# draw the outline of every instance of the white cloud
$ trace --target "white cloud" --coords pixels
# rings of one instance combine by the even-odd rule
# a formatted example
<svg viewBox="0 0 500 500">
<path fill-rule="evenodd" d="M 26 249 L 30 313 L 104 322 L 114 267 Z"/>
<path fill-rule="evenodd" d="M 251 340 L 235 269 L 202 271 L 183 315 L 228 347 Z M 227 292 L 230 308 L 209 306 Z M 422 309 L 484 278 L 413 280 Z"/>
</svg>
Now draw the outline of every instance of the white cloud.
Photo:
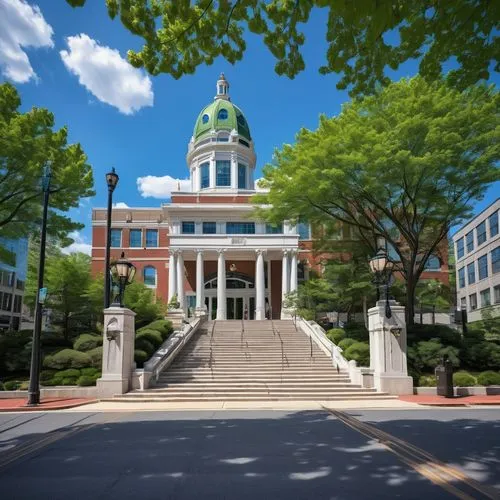
<svg viewBox="0 0 500 500">
<path fill-rule="evenodd" d="M 83 34 L 67 37 L 66 41 L 69 49 L 60 51 L 60 55 L 67 69 L 78 77 L 80 83 L 92 94 L 101 101 L 115 107 L 124 114 L 129 115 L 146 106 L 152 106 L 154 97 L 151 80 L 143 71 L 135 68 L 121 56 L 118 51 L 109 47 L 100 45 L 87 35 Z"/>
<path fill-rule="evenodd" d="M 129 208 L 129 207 L 126 203 L 122 202 L 118 202 L 113 204 L 113 208 Z"/>
<path fill-rule="evenodd" d="M 62 253 L 69 255 L 69 254 L 74 253 L 81 252 L 90 255 L 91 253 L 92 245 L 85 242 L 85 238 L 77 231 L 69 233 L 69 237 L 75 241 L 67 247 L 61 249 Z"/>
<path fill-rule="evenodd" d="M 0 65 L 5 76 L 17 83 L 24 83 L 37 78 L 26 53 L 23 49 L 29 47 L 39 48 L 44 47 L 52 48 L 54 44 L 52 40 L 53 29 L 45 20 L 38 6 L 31 6 L 23 0 L 0 0 Z"/>
<path fill-rule="evenodd" d="M 189 179 L 175 179 L 168 175 L 161 177 L 148 175 L 148 176 L 138 178 L 137 183 L 138 189 L 142 197 L 150 197 L 163 199 L 164 198 L 169 198 L 172 192 L 179 191 L 190 191 L 191 189 L 191 183 Z"/>
</svg>

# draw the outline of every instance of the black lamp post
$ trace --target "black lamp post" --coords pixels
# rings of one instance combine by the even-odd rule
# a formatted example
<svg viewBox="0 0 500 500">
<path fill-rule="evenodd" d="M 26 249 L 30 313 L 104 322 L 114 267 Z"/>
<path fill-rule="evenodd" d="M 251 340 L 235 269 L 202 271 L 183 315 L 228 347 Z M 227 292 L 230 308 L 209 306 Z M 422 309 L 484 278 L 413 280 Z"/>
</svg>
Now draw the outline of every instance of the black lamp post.
<svg viewBox="0 0 500 500">
<path fill-rule="evenodd" d="M 394 264 L 388 257 L 386 250 L 384 248 L 380 248 L 374 257 L 370 259 L 370 268 L 374 275 L 374 283 L 377 287 L 377 300 L 380 300 L 380 287 L 385 287 L 385 297 L 386 301 L 385 310 L 385 315 L 387 318 L 391 318 L 392 314 L 389 301 L 389 294 L 390 282 Z"/>
<path fill-rule="evenodd" d="M 37 295 L 35 310 L 35 320 L 33 334 L 32 349 L 30 371 L 30 380 L 28 394 L 28 406 L 37 406 L 40 402 L 40 391 L 39 384 L 41 360 L 41 328 L 44 297 L 41 292 L 43 287 L 45 259 L 46 239 L 46 232 L 51 176 L 51 169 L 50 164 L 48 161 L 43 170 L 43 174 L 41 179 L 43 194 L 43 210 L 41 231 Z"/>
<path fill-rule="evenodd" d="M 136 272 L 136 268 L 130 261 L 125 258 L 124 252 L 122 252 L 120 259 L 113 263 L 111 267 L 111 271 L 112 275 L 116 277 L 118 281 L 119 291 L 118 295 L 116 296 L 112 305 L 113 306 L 123 307 L 123 301 L 124 293 L 126 286 L 132 282 L 134 278 Z"/>
<path fill-rule="evenodd" d="M 107 224 L 107 234 L 105 254 L 105 266 L 104 270 L 105 276 L 104 305 L 105 310 L 110 306 L 110 288 L 111 284 L 110 275 L 110 257 L 111 235 L 111 226 L 112 204 L 112 196 L 118 182 L 119 178 L 113 167 L 112 170 L 106 174 L 106 180 L 108 188 Z"/>
</svg>

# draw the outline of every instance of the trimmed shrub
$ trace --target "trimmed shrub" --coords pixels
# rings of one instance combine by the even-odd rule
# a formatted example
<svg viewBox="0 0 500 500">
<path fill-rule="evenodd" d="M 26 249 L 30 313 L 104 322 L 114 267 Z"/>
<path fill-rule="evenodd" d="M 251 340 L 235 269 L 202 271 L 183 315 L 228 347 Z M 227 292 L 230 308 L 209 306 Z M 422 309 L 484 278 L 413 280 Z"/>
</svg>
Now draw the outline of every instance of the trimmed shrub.
<svg viewBox="0 0 500 500">
<path fill-rule="evenodd" d="M 334 328 L 327 331 L 326 334 L 330 341 L 331 340 L 334 344 L 338 345 L 339 342 L 345 338 L 346 334 L 344 330 L 340 328 Z"/>
<path fill-rule="evenodd" d="M 90 360 L 91 361 L 87 364 L 87 368 L 89 366 L 99 369 L 103 366 L 102 365 L 103 347 L 102 346 L 94 348 L 86 353 Z"/>
<path fill-rule="evenodd" d="M 55 378 L 57 379 L 52 379 L 43 381 L 43 384 L 41 381 L 41 385 L 47 387 L 55 386 L 60 385 L 61 381 L 62 380 Z"/>
<path fill-rule="evenodd" d="M 142 368 L 144 364 L 144 362 L 148 360 L 149 358 L 148 354 L 144 351 L 139 349 L 135 349 L 134 354 L 134 359 L 136 363 L 138 368 Z"/>
<path fill-rule="evenodd" d="M 51 332 L 43 332 L 41 338 L 41 342 L 42 348 L 45 352 L 63 349 L 64 348 L 72 348 L 72 342 L 69 340 L 67 340 L 59 334 Z"/>
<path fill-rule="evenodd" d="M 20 384 L 19 389 L 20 390 L 28 390 L 29 386 L 29 381 L 24 381 Z"/>
<path fill-rule="evenodd" d="M 78 351 L 86 352 L 91 350 L 97 347 L 102 346 L 103 342 L 103 337 L 92 334 L 82 334 L 75 340 L 74 345 L 74 349 Z"/>
<path fill-rule="evenodd" d="M 152 355 L 155 351 L 155 347 L 154 346 L 150 341 L 143 337 L 137 337 L 135 343 L 135 348 L 143 351 L 147 353 L 149 359 Z"/>
<path fill-rule="evenodd" d="M 61 384 L 59 385 L 67 386 L 71 386 L 76 385 L 77 379 L 78 378 L 63 378 Z"/>
<path fill-rule="evenodd" d="M 476 378 L 469 373 L 465 371 L 461 371 L 453 374 L 453 385 L 457 387 L 467 387 L 476 385 Z"/>
<path fill-rule="evenodd" d="M 54 378 L 78 378 L 81 374 L 80 370 L 72 368 L 72 369 L 63 370 L 56 373 L 53 377 Z"/>
<path fill-rule="evenodd" d="M 4 383 L 4 387 L 6 391 L 11 391 L 16 390 L 20 387 L 21 383 L 20 381 L 7 381 Z"/>
<path fill-rule="evenodd" d="M 431 375 L 424 375 L 419 377 L 418 382 L 418 386 L 421 387 L 436 387 L 437 385 L 437 380 L 435 376 Z"/>
<path fill-rule="evenodd" d="M 485 371 L 479 374 L 477 378 L 477 383 L 480 385 L 485 386 L 496 385 L 500 385 L 500 373 L 493 371 L 489 370 L 491 371 Z"/>
<path fill-rule="evenodd" d="M 77 380 L 77 385 L 80 386 L 84 387 L 87 386 L 91 386 L 96 385 L 96 381 L 95 380 L 92 376 L 82 375 Z"/>
<path fill-rule="evenodd" d="M 337 344 L 343 351 L 344 351 L 350 347 L 352 345 L 356 343 L 356 340 L 355 340 L 351 338 L 346 338 L 342 340 Z"/>
<path fill-rule="evenodd" d="M 44 367 L 61 370 L 61 369 L 74 368 L 82 368 L 91 365 L 91 359 L 88 354 L 78 351 L 70 349 L 65 349 L 52 355 L 46 356 L 43 363 Z"/>
<path fill-rule="evenodd" d="M 349 322 L 344 324 L 344 328 L 346 335 L 346 337 L 354 339 L 358 341 L 369 341 L 369 333 L 367 328 L 361 323 Z"/>
<path fill-rule="evenodd" d="M 101 378 L 101 374 L 102 376 L 101 372 L 99 372 L 94 375 L 92 377 L 94 381 L 97 381 L 97 379 Z"/>
<path fill-rule="evenodd" d="M 370 362 L 370 351 L 369 344 L 364 342 L 356 342 L 351 345 L 344 351 L 344 355 L 346 359 L 351 360 L 355 360 L 359 366 L 369 366 Z"/>
<path fill-rule="evenodd" d="M 155 350 L 159 348 L 163 342 L 161 334 L 159 331 L 151 329 L 143 329 L 136 335 L 136 340 L 143 338 L 150 342 L 154 347 Z"/>
<path fill-rule="evenodd" d="M 408 349 L 408 358 L 412 366 L 418 371 L 428 371 L 428 369 L 434 369 L 441 361 L 443 356 L 447 355 L 453 366 L 458 367 L 460 363 L 459 356 L 459 351 L 456 347 L 450 346 L 445 347 L 438 339 L 430 339 L 432 340 L 419 342 Z"/>
<path fill-rule="evenodd" d="M 157 320 L 150 323 L 143 328 L 140 329 L 136 332 L 140 334 L 142 330 L 148 329 L 155 330 L 159 332 L 163 341 L 170 335 L 172 334 L 174 330 L 171 321 L 167 320 Z"/>
<path fill-rule="evenodd" d="M 0 381 L 0 391 L 4 391 L 5 390 L 3 382 Z"/>
<path fill-rule="evenodd" d="M 42 370 L 40 374 L 40 381 L 43 382 L 47 381 L 52 379 L 57 372 L 56 370 Z"/>
<path fill-rule="evenodd" d="M 80 371 L 81 375 L 84 376 L 89 376 L 91 377 L 98 373 L 100 374 L 100 372 L 97 368 L 91 367 L 87 367 L 89 368 L 82 368 Z"/>
<path fill-rule="evenodd" d="M 303 318 L 303 319 L 307 321 L 314 320 L 315 318 L 315 314 L 313 310 L 303 308 L 297 310 L 297 316 L 299 316 Z"/>
<path fill-rule="evenodd" d="M 499 370 L 500 368 L 500 347 L 498 344 L 491 342 L 484 341 L 482 342 L 468 346 L 464 350 L 463 357 L 466 361 L 467 365 L 474 369 Z"/>
<path fill-rule="evenodd" d="M 407 326 L 407 337 L 408 345 L 413 345 L 422 341 L 427 341 L 435 338 L 445 346 L 452 346 L 459 347 L 461 344 L 461 336 L 458 331 L 445 325 L 424 325 L 416 324 Z"/>
</svg>

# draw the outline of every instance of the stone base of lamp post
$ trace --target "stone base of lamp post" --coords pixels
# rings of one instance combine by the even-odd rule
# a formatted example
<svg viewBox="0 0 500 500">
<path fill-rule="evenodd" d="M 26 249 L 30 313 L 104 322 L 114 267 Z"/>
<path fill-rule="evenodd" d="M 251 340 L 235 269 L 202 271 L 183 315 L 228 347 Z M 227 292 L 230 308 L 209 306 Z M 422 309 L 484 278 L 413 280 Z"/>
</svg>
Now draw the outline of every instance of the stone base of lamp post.
<svg viewBox="0 0 500 500">
<path fill-rule="evenodd" d="M 171 321 L 174 330 L 178 330 L 182 329 L 183 325 L 183 321 L 185 318 L 185 312 L 183 309 L 179 308 L 180 309 L 169 309 L 167 313 L 166 319 L 170 321 Z"/>
<path fill-rule="evenodd" d="M 132 373 L 135 368 L 134 356 L 135 338 L 135 313 L 128 309 L 113 306 L 104 310 L 104 321 L 102 375 L 97 381 L 97 389 L 98 397 L 103 398 L 111 397 L 117 394 L 123 394 L 129 391 L 131 388 Z"/>
<path fill-rule="evenodd" d="M 392 315 L 390 319 L 385 316 L 386 306 L 386 300 L 379 300 L 375 307 L 368 310 L 370 348 L 370 367 L 373 371 L 373 381 L 377 390 L 394 394 L 413 394 L 413 379 L 407 374 L 407 344 L 405 314 L 405 308 L 394 301 L 390 301 Z"/>
</svg>

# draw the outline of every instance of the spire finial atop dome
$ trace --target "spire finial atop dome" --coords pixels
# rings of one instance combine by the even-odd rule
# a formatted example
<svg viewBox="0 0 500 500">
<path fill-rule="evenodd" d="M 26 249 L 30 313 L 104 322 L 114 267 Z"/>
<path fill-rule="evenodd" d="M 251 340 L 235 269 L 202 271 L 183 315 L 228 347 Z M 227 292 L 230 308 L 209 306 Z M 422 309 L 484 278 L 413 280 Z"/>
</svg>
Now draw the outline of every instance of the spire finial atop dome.
<svg viewBox="0 0 500 500">
<path fill-rule="evenodd" d="M 229 91 L 229 83 L 226 79 L 224 73 L 221 73 L 217 82 L 217 84 L 216 88 L 217 92 L 215 98 L 216 99 L 230 100 Z"/>
</svg>

